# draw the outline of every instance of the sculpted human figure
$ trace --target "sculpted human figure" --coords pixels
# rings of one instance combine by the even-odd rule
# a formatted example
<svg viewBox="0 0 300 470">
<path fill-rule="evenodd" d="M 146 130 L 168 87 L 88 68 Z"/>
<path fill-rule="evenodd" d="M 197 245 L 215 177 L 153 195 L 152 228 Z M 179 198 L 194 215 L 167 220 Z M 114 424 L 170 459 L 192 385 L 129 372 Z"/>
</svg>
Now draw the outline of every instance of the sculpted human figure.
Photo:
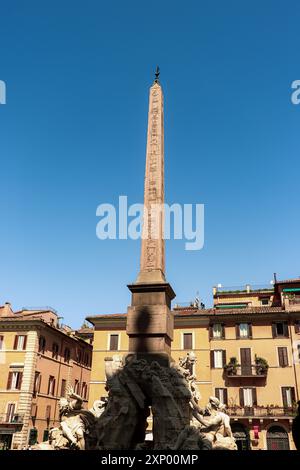
<svg viewBox="0 0 300 470">
<path fill-rule="evenodd" d="M 226 408 L 225 405 L 220 404 L 220 401 L 215 397 L 210 397 L 209 402 L 204 412 L 209 416 L 201 415 L 198 410 L 195 410 L 194 415 L 201 425 L 201 431 L 211 443 L 213 449 L 219 449 L 238 450 L 231 430 L 229 416 L 224 412 Z"/>
</svg>

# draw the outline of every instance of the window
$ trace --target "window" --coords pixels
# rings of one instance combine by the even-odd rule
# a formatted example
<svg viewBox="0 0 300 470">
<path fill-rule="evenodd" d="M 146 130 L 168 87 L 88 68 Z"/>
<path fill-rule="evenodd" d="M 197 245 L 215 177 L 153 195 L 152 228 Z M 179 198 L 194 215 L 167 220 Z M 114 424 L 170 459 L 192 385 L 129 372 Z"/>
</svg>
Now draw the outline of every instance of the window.
<svg viewBox="0 0 300 470">
<path fill-rule="evenodd" d="M 288 328 L 288 323 L 286 322 L 277 322 L 272 324 L 272 331 L 273 337 L 289 337 Z"/>
<path fill-rule="evenodd" d="M 79 380 L 75 379 L 74 388 L 74 393 L 79 394 L 80 390 L 80 385 Z"/>
<path fill-rule="evenodd" d="M 81 363 L 82 357 L 82 353 L 81 349 L 78 348 L 76 351 L 76 361 L 79 363 Z"/>
<path fill-rule="evenodd" d="M 54 396 L 55 392 L 55 377 L 53 376 L 49 376 L 48 387 L 48 395 L 50 395 Z"/>
<path fill-rule="evenodd" d="M 25 350 L 26 348 L 26 344 L 27 336 L 23 335 L 16 335 L 15 337 L 14 346 L 13 350 Z"/>
<path fill-rule="evenodd" d="M 82 398 L 86 399 L 87 397 L 87 386 L 86 382 L 83 382 L 82 385 Z"/>
<path fill-rule="evenodd" d="M 8 378 L 7 389 L 10 390 L 21 390 L 22 380 L 23 373 L 18 371 L 14 372 L 9 372 Z"/>
<path fill-rule="evenodd" d="M 46 340 L 44 336 L 40 336 L 39 341 L 39 352 L 43 354 L 45 353 L 46 345 Z"/>
<path fill-rule="evenodd" d="M 62 379 L 61 386 L 61 397 L 65 397 L 66 391 L 66 380 L 64 379 Z"/>
<path fill-rule="evenodd" d="M 252 337 L 252 325 L 248 323 L 241 323 L 236 325 L 236 337 L 237 339 L 250 338 Z"/>
<path fill-rule="evenodd" d="M 0 350 L 2 350 L 4 341 L 4 337 L 2 336 L 0 336 Z"/>
<path fill-rule="evenodd" d="M 15 413 L 15 407 L 16 407 L 15 403 L 9 403 L 7 404 L 6 421 L 9 423 L 13 422 L 14 417 Z"/>
<path fill-rule="evenodd" d="M 118 334 L 112 334 L 110 335 L 109 350 L 112 351 L 116 351 L 118 350 L 119 336 Z"/>
<path fill-rule="evenodd" d="M 227 405 L 228 401 L 228 397 L 227 390 L 226 388 L 216 388 L 215 391 L 215 396 L 219 399 L 221 404 Z"/>
<path fill-rule="evenodd" d="M 252 407 L 257 405 L 257 396 L 256 389 L 254 388 L 240 388 L 240 406 L 244 407 L 248 407 L 252 408 Z"/>
<path fill-rule="evenodd" d="M 36 418 L 37 414 L 37 404 L 33 403 L 32 403 L 31 408 L 31 418 L 34 419 Z"/>
<path fill-rule="evenodd" d="M 183 349 L 187 350 L 191 350 L 193 349 L 192 338 L 192 333 L 184 333 L 183 336 Z"/>
<path fill-rule="evenodd" d="M 30 429 L 28 442 L 29 446 L 35 445 L 37 443 L 37 439 L 38 433 L 37 428 L 33 428 L 31 429 Z"/>
<path fill-rule="evenodd" d="M 47 405 L 46 408 L 46 410 L 45 417 L 48 422 L 50 421 L 51 413 L 51 405 Z"/>
<path fill-rule="evenodd" d="M 295 401 L 295 392 L 294 387 L 282 387 L 282 399 L 284 408 L 291 408 L 293 405 Z"/>
<path fill-rule="evenodd" d="M 211 353 L 211 367 L 214 368 L 222 368 L 225 366 L 226 362 L 226 351 L 224 350 L 212 350 Z"/>
<path fill-rule="evenodd" d="M 269 305 L 269 298 L 262 298 L 261 300 L 261 304 L 262 306 Z"/>
<path fill-rule="evenodd" d="M 288 359 L 287 348 L 285 347 L 278 347 L 278 357 L 279 365 L 280 367 L 284 367 L 288 366 Z"/>
<path fill-rule="evenodd" d="M 223 339 L 225 335 L 224 334 L 224 325 L 220 323 L 215 323 L 217 324 L 213 324 L 211 332 L 213 334 L 209 335 L 214 339 Z"/>
<path fill-rule="evenodd" d="M 65 348 L 64 355 L 64 362 L 69 363 L 70 359 L 70 350 L 69 348 Z"/>
<path fill-rule="evenodd" d="M 52 358 L 57 359 L 58 359 L 59 345 L 57 343 L 53 343 L 52 350 Z"/>
<path fill-rule="evenodd" d="M 295 328 L 295 332 L 296 334 L 300 334 L 300 321 L 295 321 L 294 328 Z M 1 346 L 0 348 L 1 350 Z"/>
<path fill-rule="evenodd" d="M 34 384 L 33 396 L 36 397 L 37 393 L 41 392 L 40 391 L 41 381 L 41 376 L 40 372 L 36 371 L 35 373 Z"/>
</svg>

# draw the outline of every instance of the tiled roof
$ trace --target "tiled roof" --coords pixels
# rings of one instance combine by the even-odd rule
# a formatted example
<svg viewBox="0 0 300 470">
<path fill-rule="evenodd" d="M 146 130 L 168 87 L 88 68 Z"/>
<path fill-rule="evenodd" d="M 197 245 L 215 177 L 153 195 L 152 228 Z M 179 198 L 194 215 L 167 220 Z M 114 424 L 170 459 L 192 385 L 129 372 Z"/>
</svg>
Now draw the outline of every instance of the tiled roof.
<svg viewBox="0 0 300 470">
<path fill-rule="evenodd" d="M 80 330 L 76 330 L 76 333 L 83 334 L 89 334 L 94 332 L 94 329 L 90 327 L 86 327 L 82 328 L 78 329 Z"/>
<path fill-rule="evenodd" d="M 123 318 L 123 317 L 127 317 L 127 313 L 118 314 L 118 313 L 116 314 L 107 314 L 97 315 L 89 316 L 85 317 L 88 319 L 92 319 L 105 318 L 103 319 L 114 317 L 114 318 L 118 317 Z"/>
<path fill-rule="evenodd" d="M 172 310 L 175 316 L 175 317 L 192 316 L 199 316 L 226 315 L 251 314 L 280 313 L 287 313 L 282 307 L 274 307 L 262 306 L 260 307 L 253 307 L 226 309 L 218 309 L 214 308 L 204 309 L 198 310 L 194 308 L 178 309 Z M 100 319 L 120 318 L 121 319 L 127 317 L 127 313 L 121 314 L 115 314 L 95 315 L 86 318 L 93 320 Z"/>
<path fill-rule="evenodd" d="M 224 315 L 231 314 L 235 315 L 240 314 L 257 314 L 272 313 L 287 312 L 281 307 L 249 307 L 245 308 L 224 309 L 224 310 L 215 308 L 199 310 L 195 310 L 193 311 L 189 310 L 175 311 L 175 316 L 192 315 L 202 316 L 211 315 Z"/>
</svg>

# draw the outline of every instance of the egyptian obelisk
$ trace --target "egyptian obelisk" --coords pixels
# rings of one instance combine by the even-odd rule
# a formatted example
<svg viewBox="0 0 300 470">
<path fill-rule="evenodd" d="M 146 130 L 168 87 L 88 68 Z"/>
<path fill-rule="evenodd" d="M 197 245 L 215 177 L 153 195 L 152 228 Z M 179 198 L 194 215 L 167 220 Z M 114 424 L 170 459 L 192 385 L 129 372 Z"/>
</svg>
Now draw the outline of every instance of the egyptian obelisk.
<svg viewBox="0 0 300 470">
<path fill-rule="evenodd" d="M 139 355 L 152 354 L 165 356 L 170 355 L 173 336 L 173 316 L 170 311 L 171 300 L 176 296 L 172 288 L 165 278 L 165 244 L 163 235 L 164 223 L 164 124 L 163 93 L 159 78 L 159 69 L 157 66 L 154 82 L 150 88 L 146 153 L 146 163 L 144 187 L 144 211 L 140 269 L 136 282 L 128 286 L 133 295 L 131 305 L 128 309 L 127 324 L 127 333 L 129 337 L 129 351 Z"/>
</svg>

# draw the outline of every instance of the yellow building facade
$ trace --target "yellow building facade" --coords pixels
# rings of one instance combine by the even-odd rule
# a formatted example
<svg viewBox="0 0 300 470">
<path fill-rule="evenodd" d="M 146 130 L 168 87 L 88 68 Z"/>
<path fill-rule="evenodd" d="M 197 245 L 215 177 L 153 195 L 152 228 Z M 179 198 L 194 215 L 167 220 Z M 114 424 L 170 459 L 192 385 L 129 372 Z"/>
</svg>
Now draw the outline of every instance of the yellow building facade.
<svg viewBox="0 0 300 470">
<path fill-rule="evenodd" d="M 223 300 L 227 293 L 214 292 L 214 308 L 200 310 L 196 307 L 177 307 L 173 309 L 174 321 L 174 338 L 172 344 L 172 357 L 176 363 L 190 351 L 195 353 L 197 360 L 194 370 L 201 395 L 200 406 L 205 406 L 211 395 L 217 396 L 227 407 L 227 411 L 231 418 L 231 424 L 239 449 L 264 450 L 295 449 L 291 434 L 291 426 L 299 396 L 300 372 L 300 279 L 275 284 L 265 296 L 251 292 L 238 292 L 236 296 L 231 292 L 227 296 L 228 301 L 225 308 L 216 307 L 227 302 Z M 126 332 L 126 313 L 117 315 L 98 315 L 87 318 L 94 326 L 94 343 L 90 390 L 90 405 L 97 399 L 106 396 L 105 383 L 105 357 L 124 356 L 128 351 L 128 338 Z M 265 304 L 267 296 L 269 304 Z M 252 305 L 254 297 L 256 304 Z"/>
</svg>

